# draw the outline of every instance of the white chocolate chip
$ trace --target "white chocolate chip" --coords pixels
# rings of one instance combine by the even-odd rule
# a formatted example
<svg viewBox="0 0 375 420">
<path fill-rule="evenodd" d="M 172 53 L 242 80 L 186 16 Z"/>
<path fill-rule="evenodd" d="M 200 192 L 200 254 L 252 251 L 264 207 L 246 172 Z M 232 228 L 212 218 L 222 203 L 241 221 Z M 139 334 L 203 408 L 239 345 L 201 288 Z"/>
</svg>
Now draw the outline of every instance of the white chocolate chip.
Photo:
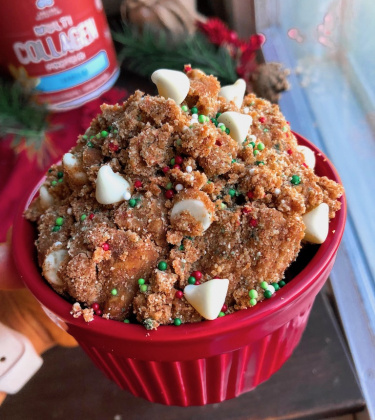
<svg viewBox="0 0 375 420">
<path fill-rule="evenodd" d="M 252 116 L 243 114 L 237 112 L 227 111 L 220 115 L 218 119 L 218 123 L 224 123 L 225 125 L 230 131 L 229 135 L 241 146 L 247 136 L 249 128 L 252 123 Z"/>
<path fill-rule="evenodd" d="M 73 178 L 78 183 L 82 184 L 86 183 L 87 179 L 86 173 L 82 171 L 82 166 L 80 162 L 77 158 L 76 156 L 71 153 L 66 153 L 63 157 L 62 162 L 64 169 L 67 173 L 69 177 Z"/>
<path fill-rule="evenodd" d="M 322 244 L 325 240 L 327 238 L 329 226 L 329 206 L 325 203 L 321 203 L 321 204 L 309 212 L 302 216 L 305 227 L 305 234 L 304 239 L 305 241 L 317 244 Z"/>
<path fill-rule="evenodd" d="M 48 190 L 45 186 L 41 186 L 40 191 L 39 189 L 40 204 L 42 208 L 44 210 L 48 208 L 53 205 L 54 200 L 52 196 L 48 191 Z"/>
<path fill-rule="evenodd" d="M 306 165 L 310 168 L 313 169 L 315 168 L 316 159 L 315 157 L 315 153 L 309 148 L 305 146 L 299 145 L 301 146 L 297 146 L 298 151 L 300 151 L 304 156 Z"/>
<path fill-rule="evenodd" d="M 64 249 L 59 249 L 48 254 L 44 260 L 42 268 L 43 272 L 43 276 L 52 284 L 59 286 L 63 284 L 61 280 L 58 275 L 58 271 L 62 263 L 68 255 L 68 251 Z"/>
<path fill-rule="evenodd" d="M 184 289 L 184 296 L 189 303 L 196 309 L 198 313 L 208 320 L 212 320 L 217 318 L 224 303 L 229 285 L 229 279 L 213 279 L 199 285 L 187 285 Z"/>
<path fill-rule="evenodd" d="M 239 79 L 232 85 L 223 86 L 219 92 L 219 96 L 223 97 L 228 101 L 234 101 L 234 102 L 238 108 L 240 108 L 242 104 L 244 96 L 246 89 L 246 83 L 243 79 Z"/>
<path fill-rule="evenodd" d="M 119 174 L 113 172 L 111 167 L 107 165 L 103 165 L 100 169 L 97 176 L 96 183 L 96 200 L 101 204 L 113 204 L 121 201 L 125 199 L 123 195 L 127 192 L 131 193 L 130 192 L 130 186 L 128 182 Z"/>
<path fill-rule="evenodd" d="M 173 70 L 163 69 L 159 69 L 154 72 L 151 77 L 152 81 L 156 84 L 158 91 L 159 95 L 167 99 L 170 98 L 174 100 L 178 105 L 182 103 L 186 97 L 189 91 L 190 85 L 190 81 L 188 77 L 182 72 Z"/>
<path fill-rule="evenodd" d="M 204 231 L 208 229 L 212 222 L 211 217 L 206 207 L 202 201 L 197 199 L 185 199 L 187 200 L 182 200 L 178 202 L 173 206 L 171 214 L 171 219 L 177 217 L 181 212 L 186 211 L 199 222 L 202 224 Z"/>
</svg>

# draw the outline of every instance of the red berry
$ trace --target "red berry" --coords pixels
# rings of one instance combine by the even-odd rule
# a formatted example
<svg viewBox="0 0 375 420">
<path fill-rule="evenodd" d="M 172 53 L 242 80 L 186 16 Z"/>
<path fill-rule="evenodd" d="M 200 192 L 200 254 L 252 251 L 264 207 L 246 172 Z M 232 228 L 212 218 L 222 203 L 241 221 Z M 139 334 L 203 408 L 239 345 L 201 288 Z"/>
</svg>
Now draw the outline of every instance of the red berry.
<svg viewBox="0 0 375 420">
<path fill-rule="evenodd" d="M 111 248 L 110 247 L 108 243 L 103 243 L 102 245 L 102 249 L 105 251 L 107 251 Z"/>
<path fill-rule="evenodd" d="M 174 166 L 173 164 L 173 169 L 181 169 L 180 165 L 179 164 L 175 164 Z"/>
<path fill-rule="evenodd" d="M 242 209 L 242 213 L 245 214 L 247 214 L 251 212 L 251 209 L 247 207 L 245 207 Z"/>
<path fill-rule="evenodd" d="M 142 182 L 140 180 L 136 180 L 134 183 L 134 187 L 137 188 L 137 189 L 142 187 Z"/>
<path fill-rule="evenodd" d="M 119 150 L 119 146 L 111 142 L 110 144 L 109 142 L 109 147 L 111 151 L 115 152 Z"/>
<path fill-rule="evenodd" d="M 200 285 L 201 284 L 199 280 L 196 280 L 195 284 L 193 285 Z"/>
<path fill-rule="evenodd" d="M 165 193 L 165 197 L 168 199 L 172 199 L 174 195 L 174 194 L 173 190 L 167 190 Z"/>
<path fill-rule="evenodd" d="M 255 219 L 251 218 L 249 222 L 249 223 L 252 227 L 256 227 L 258 223 L 259 222 Z"/>
<path fill-rule="evenodd" d="M 171 169 L 167 166 L 166 166 L 162 168 L 162 170 L 165 174 L 166 173 Z"/>
<path fill-rule="evenodd" d="M 265 123 L 266 119 L 266 118 L 262 116 L 262 117 L 259 118 L 260 123 L 263 123 L 261 124 Z"/>
<path fill-rule="evenodd" d="M 247 196 L 250 200 L 251 199 L 254 197 L 254 193 L 251 191 L 250 190 L 247 194 Z"/>
<path fill-rule="evenodd" d="M 94 217 L 94 215 L 92 212 L 89 216 L 89 218 L 91 221 Z"/>
<path fill-rule="evenodd" d="M 183 162 L 183 160 L 181 156 L 175 156 L 175 163 L 181 165 Z"/>
<path fill-rule="evenodd" d="M 222 309 L 221 307 L 221 312 L 224 312 L 224 314 L 227 310 L 228 309 L 226 304 L 223 304 Z"/>
<path fill-rule="evenodd" d="M 191 277 L 192 276 L 197 280 L 201 280 L 202 276 L 202 273 L 199 271 L 194 271 L 191 273 Z"/>
<path fill-rule="evenodd" d="M 102 314 L 102 310 L 100 309 L 99 309 L 95 311 L 95 314 L 99 316 L 103 315 Z"/>
<path fill-rule="evenodd" d="M 181 299 L 183 296 L 183 292 L 181 291 L 176 291 L 175 296 L 176 298 Z"/>
<path fill-rule="evenodd" d="M 216 143 L 217 146 L 221 146 L 222 144 L 220 140 L 217 140 Z"/>
<path fill-rule="evenodd" d="M 91 305 L 91 306 L 94 311 L 98 311 L 96 310 L 100 309 L 100 307 L 98 303 L 96 302 Z"/>
<path fill-rule="evenodd" d="M 287 152 L 289 155 L 292 155 L 293 153 L 294 152 L 290 149 L 288 149 Z"/>
</svg>

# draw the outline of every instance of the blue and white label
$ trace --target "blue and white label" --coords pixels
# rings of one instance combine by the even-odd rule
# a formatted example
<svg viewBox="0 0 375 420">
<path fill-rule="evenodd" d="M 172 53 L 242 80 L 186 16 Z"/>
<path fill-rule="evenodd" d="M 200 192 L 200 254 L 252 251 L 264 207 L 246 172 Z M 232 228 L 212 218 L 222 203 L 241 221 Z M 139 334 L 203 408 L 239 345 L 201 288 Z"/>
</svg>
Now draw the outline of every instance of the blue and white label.
<svg viewBox="0 0 375 420">
<path fill-rule="evenodd" d="M 81 84 L 97 76 L 109 67 L 109 62 L 108 57 L 105 51 L 101 51 L 95 56 L 89 60 L 69 70 L 47 76 L 40 77 L 40 81 L 36 88 L 36 90 L 46 93 L 49 92 L 53 92 L 65 90 Z"/>
</svg>

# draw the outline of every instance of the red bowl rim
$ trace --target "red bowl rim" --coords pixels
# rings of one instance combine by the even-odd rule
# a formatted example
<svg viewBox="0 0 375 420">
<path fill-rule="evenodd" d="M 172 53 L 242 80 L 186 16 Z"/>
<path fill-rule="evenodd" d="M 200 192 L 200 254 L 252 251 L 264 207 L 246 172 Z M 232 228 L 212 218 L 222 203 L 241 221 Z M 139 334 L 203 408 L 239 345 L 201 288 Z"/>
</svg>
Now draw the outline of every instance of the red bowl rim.
<svg viewBox="0 0 375 420">
<path fill-rule="evenodd" d="M 319 248 L 317 252 L 307 266 L 290 282 L 276 293 L 272 299 L 265 300 L 253 308 L 242 310 L 216 320 L 182 325 L 178 327 L 172 325 L 159 327 L 156 331 L 147 331 L 143 326 L 136 324 L 124 324 L 117 321 L 107 320 L 96 316 L 93 322 L 87 323 L 81 318 L 73 318 L 70 314 L 72 305 L 55 292 L 43 279 L 33 256 L 30 252 L 30 234 L 33 228 L 32 224 L 23 217 L 23 212 L 29 205 L 45 178 L 30 190 L 21 201 L 14 220 L 13 235 L 13 253 L 18 270 L 24 282 L 40 303 L 68 323 L 95 333 L 116 339 L 122 339 L 135 343 L 150 342 L 162 344 L 185 341 L 191 343 L 197 340 L 213 338 L 219 334 L 223 336 L 234 329 L 243 328 L 250 328 L 260 322 L 264 322 L 267 316 L 279 311 L 305 292 L 319 277 L 335 256 L 344 231 L 346 216 L 346 203 L 345 194 L 340 198 L 342 206 L 331 223 L 335 228 L 334 235 L 330 229 L 328 238 Z M 317 147 L 299 134 L 294 133 L 299 144 L 307 146 L 315 152 L 317 163 L 316 167 L 317 173 L 321 172 L 329 178 L 341 183 L 339 176 L 331 162 Z M 319 170 L 322 166 L 323 170 Z"/>
</svg>

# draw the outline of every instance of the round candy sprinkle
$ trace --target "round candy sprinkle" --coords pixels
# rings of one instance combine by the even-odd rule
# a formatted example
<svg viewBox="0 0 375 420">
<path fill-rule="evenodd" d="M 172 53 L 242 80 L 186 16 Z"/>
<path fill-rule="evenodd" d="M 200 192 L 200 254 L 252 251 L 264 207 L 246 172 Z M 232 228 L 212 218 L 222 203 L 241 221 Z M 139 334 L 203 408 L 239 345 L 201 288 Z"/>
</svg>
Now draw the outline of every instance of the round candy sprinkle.
<svg viewBox="0 0 375 420">
<path fill-rule="evenodd" d="M 191 273 L 191 277 L 192 276 L 197 280 L 201 280 L 203 275 L 202 274 L 200 271 L 194 271 Z"/>
<path fill-rule="evenodd" d="M 275 292 L 275 288 L 271 285 L 270 284 L 267 288 L 267 290 L 271 292 L 273 295 Z"/>
<path fill-rule="evenodd" d="M 57 173 L 57 177 L 59 178 L 62 178 L 64 174 L 62 171 L 60 171 Z"/>
<path fill-rule="evenodd" d="M 168 266 L 166 262 L 164 261 L 160 261 L 158 264 L 158 269 L 162 271 L 165 271 L 166 270 Z"/>
<path fill-rule="evenodd" d="M 285 281 L 282 280 L 278 282 L 278 284 L 280 287 L 281 288 L 285 286 L 286 285 Z"/>
<path fill-rule="evenodd" d="M 171 169 L 167 166 L 166 166 L 162 168 L 162 170 L 165 174 L 166 173 Z"/>
<path fill-rule="evenodd" d="M 214 124 L 216 127 L 218 123 L 216 118 L 211 118 L 211 122 L 214 123 Z"/>
<path fill-rule="evenodd" d="M 54 226 L 52 230 L 54 232 L 56 232 L 60 230 L 61 228 L 61 226 Z"/>
<path fill-rule="evenodd" d="M 228 128 L 225 129 L 226 134 L 230 135 L 228 134 L 230 134 L 230 129 Z"/>
<path fill-rule="evenodd" d="M 123 322 L 127 324 L 131 323 L 130 322 L 129 319 L 125 319 Z"/>
<path fill-rule="evenodd" d="M 101 137 L 101 134 L 99 133 L 97 133 L 95 137 L 98 139 L 102 138 Z"/>
<path fill-rule="evenodd" d="M 175 318 L 174 321 L 174 325 L 176 326 L 180 326 L 182 323 L 181 319 L 177 318 Z"/>
<path fill-rule="evenodd" d="M 250 192 L 247 192 L 247 196 L 250 200 L 251 199 L 254 197 L 254 193 L 252 191 L 248 191 Z"/>
<path fill-rule="evenodd" d="M 266 164 L 263 162 L 265 161 L 256 161 L 255 163 L 257 166 Z"/>
<path fill-rule="evenodd" d="M 129 206 L 133 208 L 136 206 L 137 202 L 135 199 L 130 199 L 129 202 Z"/>
<path fill-rule="evenodd" d="M 88 147 L 92 148 L 93 147 L 93 143 L 89 141 L 87 144 Z"/>
<path fill-rule="evenodd" d="M 170 181 L 168 184 L 167 182 L 166 189 L 168 190 L 173 188 L 173 185 Z"/>
<path fill-rule="evenodd" d="M 195 284 L 196 285 L 200 285 L 201 284 L 200 281 L 197 280 Z"/>
<path fill-rule="evenodd" d="M 180 171 L 181 168 L 179 164 L 175 164 L 174 166 L 173 164 L 173 169 L 179 169 Z"/>
<path fill-rule="evenodd" d="M 188 165 L 186 168 L 186 172 L 191 173 L 192 171 L 192 166 Z"/>
<path fill-rule="evenodd" d="M 64 222 L 64 221 L 63 217 L 59 217 L 55 220 L 55 224 L 58 226 L 62 226 Z"/>
<path fill-rule="evenodd" d="M 242 208 L 242 212 L 243 214 L 247 214 L 251 212 L 251 209 L 247 207 L 243 207 L 245 208 Z"/>
<path fill-rule="evenodd" d="M 145 279 L 141 278 L 139 279 L 138 280 L 138 284 L 141 285 L 145 284 Z"/>
<path fill-rule="evenodd" d="M 196 284 L 196 278 L 192 276 L 191 275 L 188 279 L 188 283 L 192 285 Z"/>
<path fill-rule="evenodd" d="M 272 292 L 269 290 L 265 290 L 264 294 L 265 298 L 269 299 L 270 298 L 272 297 Z"/>
<path fill-rule="evenodd" d="M 188 111 L 188 107 L 185 105 L 184 105 L 181 107 L 182 111 L 187 112 Z"/>
<path fill-rule="evenodd" d="M 296 185 L 300 184 L 301 180 L 300 176 L 296 175 L 293 175 L 290 182 L 294 185 Z"/>
<path fill-rule="evenodd" d="M 222 317 L 225 316 L 225 313 L 221 311 L 218 316 L 218 317 Z"/>
<path fill-rule="evenodd" d="M 265 281 L 263 281 L 260 283 L 260 287 L 265 290 L 268 288 L 268 283 Z"/>
<path fill-rule="evenodd" d="M 182 140 L 181 139 L 177 139 L 176 144 L 178 146 L 180 146 L 182 144 Z"/>
<path fill-rule="evenodd" d="M 61 178 L 57 180 L 59 181 L 57 182 L 62 183 L 63 182 L 63 178 Z"/>
<path fill-rule="evenodd" d="M 260 142 L 259 144 L 258 142 L 257 149 L 260 150 L 264 150 L 265 147 L 264 144 Z"/>
<path fill-rule="evenodd" d="M 86 134 L 81 137 L 85 140 L 89 139 L 88 138 L 88 136 Z"/>
<path fill-rule="evenodd" d="M 165 197 L 168 199 L 172 199 L 174 195 L 174 194 L 173 190 L 167 190 L 165 193 Z"/>
<path fill-rule="evenodd" d="M 181 165 L 183 162 L 183 158 L 180 156 L 175 156 L 175 163 Z"/>
<path fill-rule="evenodd" d="M 225 203 L 221 203 L 221 209 L 223 209 L 227 208 L 227 205 Z"/>
<path fill-rule="evenodd" d="M 89 216 L 89 218 L 91 221 L 94 217 L 94 215 L 92 212 Z"/>
<path fill-rule="evenodd" d="M 98 311 L 96 310 L 100 309 L 100 307 L 98 303 L 96 302 L 94 302 L 91 306 L 91 307 L 94 311 Z"/>
<path fill-rule="evenodd" d="M 176 290 L 175 296 L 176 298 L 181 299 L 183 296 L 183 292 L 179 290 L 177 292 Z"/>
<path fill-rule="evenodd" d="M 228 194 L 232 197 L 234 197 L 236 194 L 236 190 L 234 189 L 229 189 Z"/>
<path fill-rule="evenodd" d="M 222 113 L 218 112 L 216 115 L 216 119 L 218 119 Z"/>
<path fill-rule="evenodd" d="M 117 152 L 119 150 L 119 146 L 111 142 L 109 144 L 109 149 L 114 152 Z"/>
<path fill-rule="evenodd" d="M 220 126 L 220 129 L 223 133 L 226 129 L 226 126 L 224 124 Z"/>
<path fill-rule="evenodd" d="M 265 127 L 263 131 L 266 133 L 269 132 L 269 129 L 266 128 Z"/>
<path fill-rule="evenodd" d="M 142 182 L 140 180 L 136 180 L 134 183 L 134 187 L 137 188 L 137 189 L 142 187 Z"/>
<path fill-rule="evenodd" d="M 237 161 L 237 159 L 232 159 L 231 163 L 236 163 Z"/>
<path fill-rule="evenodd" d="M 254 156 L 257 156 L 259 152 L 258 150 L 254 150 L 253 153 Z"/>
<path fill-rule="evenodd" d="M 148 290 L 148 286 L 145 284 L 141 285 L 140 286 L 140 291 L 142 292 L 146 292 Z"/>
<path fill-rule="evenodd" d="M 282 129 L 283 133 L 284 132 L 288 131 L 288 129 L 285 125 Z"/>
<path fill-rule="evenodd" d="M 183 185 L 181 184 L 177 184 L 175 187 L 176 191 L 180 191 L 183 190 Z"/>
<path fill-rule="evenodd" d="M 226 313 L 224 312 L 226 312 L 228 308 L 226 304 L 223 304 L 221 311 L 222 312 Z"/>
<path fill-rule="evenodd" d="M 175 164 L 175 158 L 173 158 L 170 160 L 170 164 L 173 165 Z"/>
<path fill-rule="evenodd" d="M 255 298 L 251 298 L 249 302 L 251 306 L 255 306 L 257 304 L 257 300 Z"/>
<path fill-rule="evenodd" d="M 249 292 L 249 297 L 253 299 L 256 299 L 258 297 L 258 293 L 255 289 L 251 289 Z"/>
<path fill-rule="evenodd" d="M 281 288 L 280 287 L 277 283 L 271 283 L 271 284 L 276 292 L 277 291 Z"/>
<path fill-rule="evenodd" d="M 294 152 L 290 149 L 288 149 L 287 152 L 289 155 L 292 155 L 293 153 Z"/>
<path fill-rule="evenodd" d="M 86 218 L 87 217 L 86 214 L 82 214 L 80 218 L 81 221 L 84 221 Z"/>
<path fill-rule="evenodd" d="M 55 181 L 54 179 L 51 183 L 52 186 L 55 186 L 57 183 L 56 179 Z"/>
<path fill-rule="evenodd" d="M 206 119 L 204 115 L 200 114 L 198 118 L 198 120 L 201 124 L 202 123 L 206 122 Z"/>
<path fill-rule="evenodd" d="M 182 245 L 180 245 L 179 248 L 180 251 L 184 251 L 184 246 Z"/>
<path fill-rule="evenodd" d="M 102 245 L 102 249 L 105 251 L 107 251 L 111 248 L 110 247 L 108 243 L 103 243 Z"/>
<path fill-rule="evenodd" d="M 266 122 L 266 118 L 263 116 L 259 118 L 259 122 L 263 124 L 264 123 Z"/>
<path fill-rule="evenodd" d="M 109 133 L 107 131 L 103 130 L 101 133 L 102 138 L 103 137 L 107 137 Z"/>
<path fill-rule="evenodd" d="M 117 288 L 116 290 L 115 288 L 111 290 L 111 292 L 112 296 L 116 296 L 118 293 Z"/>
<path fill-rule="evenodd" d="M 194 114 L 198 114 L 198 110 L 197 107 L 193 107 L 192 109 L 191 107 L 191 113 Z"/>
<path fill-rule="evenodd" d="M 126 191 L 125 191 L 123 195 L 124 199 L 124 200 L 129 201 L 131 197 L 131 196 L 130 192 Z"/>
<path fill-rule="evenodd" d="M 95 311 L 95 314 L 99 316 L 103 315 L 102 314 L 102 310 L 100 309 L 99 309 Z"/>
<path fill-rule="evenodd" d="M 258 223 L 258 221 L 256 219 L 252 218 L 249 220 L 249 224 L 253 227 L 256 227 Z"/>
</svg>

